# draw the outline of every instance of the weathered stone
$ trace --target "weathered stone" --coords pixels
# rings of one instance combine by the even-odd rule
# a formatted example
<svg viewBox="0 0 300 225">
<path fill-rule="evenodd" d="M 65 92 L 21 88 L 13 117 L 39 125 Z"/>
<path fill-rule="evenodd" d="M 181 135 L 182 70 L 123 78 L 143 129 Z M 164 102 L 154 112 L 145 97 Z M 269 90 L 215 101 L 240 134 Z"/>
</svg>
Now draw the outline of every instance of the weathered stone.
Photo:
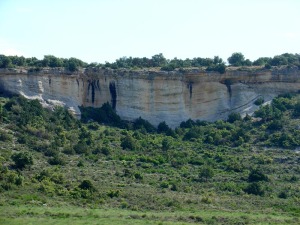
<svg viewBox="0 0 300 225">
<path fill-rule="evenodd" d="M 54 105 L 61 105 L 67 107 L 78 116 L 80 116 L 79 106 L 101 107 L 103 103 L 109 102 L 123 119 L 132 120 L 141 117 L 156 125 L 164 120 L 172 127 L 178 126 L 180 122 L 190 118 L 211 121 L 227 118 L 228 114 L 232 112 L 246 113 L 250 114 L 259 107 L 253 104 L 258 97 L 262 97 L 267 101 L 282 93 L 295 92 L 300 91 L 300 74 L 297 68 L 292 69 L 244 71 L 234 70 L 221 74 L 214 72 L 207 72 L 196 69 L 191 70 L 166 72 L 151 70 L 132 71 L 128 70 L 111 70 L 91 69 L 68 75 L 65 71 L 57 69 L 51 69 L 34 72 L 29 72 L 25 70 L 0 70 L 0 91 L 20 94 L 26 97 L 39 99 L 44 106 L 50 107 Z"/>
</svg>

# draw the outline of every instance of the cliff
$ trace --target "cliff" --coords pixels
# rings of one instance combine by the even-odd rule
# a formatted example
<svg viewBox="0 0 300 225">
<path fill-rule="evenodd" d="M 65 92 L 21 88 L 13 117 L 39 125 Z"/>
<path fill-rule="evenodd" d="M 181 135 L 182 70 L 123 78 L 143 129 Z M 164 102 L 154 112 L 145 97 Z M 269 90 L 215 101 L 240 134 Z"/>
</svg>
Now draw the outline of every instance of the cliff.
<svg viewBox="0 0 300 225">
<path fill-rule="evenodd" d="M 253 104 L 257 98 L 262 97 L 267 101 L 282 93 L 296 92 L 300 91 L 300 71 L 297 67 L 268 70 L 259 69 L 249 70 L 228 70 L 224 75 L 216 72 L 208 72 L 197 69 L 192 69 L 181 71 L 166 72 L 155 70 L 137 70 L 86 69 L 72 74 L 59 69 L 45 69 L 35 72 L 24 69 L 0 69 L 0 92 L 20 94 L 28 98 L 38 98 L 44 106 L 49 107 L 60 105 L 67 107 L 78 116 L 80 116 L 79 106 L 101 107 L 103 103 L 110 102 L 112 106 L 123 119 L 132 120 L 141 117 L 156 125 L 162 121 L 173 127 L 190 118 L 210 121 L 227 118 L 228 114 L 232 112 L 238 112 L 244 114 L 251 113 L 259 107 Z"/>
</svg>

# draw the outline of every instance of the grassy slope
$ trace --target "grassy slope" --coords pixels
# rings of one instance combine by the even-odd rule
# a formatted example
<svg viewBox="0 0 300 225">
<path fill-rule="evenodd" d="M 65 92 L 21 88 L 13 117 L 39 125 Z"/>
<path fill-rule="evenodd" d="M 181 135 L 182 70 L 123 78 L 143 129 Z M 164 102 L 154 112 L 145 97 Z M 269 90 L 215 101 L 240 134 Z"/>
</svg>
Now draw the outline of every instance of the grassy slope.
<svg viewBox="0 0 300 225">
<path fill-rule="evenodd" d="M 156 224 L 193 223 L 220 224 L 224 223 L 237 224 L 298 224 L 300 196 L 299 183 L 299 154 L 287 148 L 299 144 L 286 138 L 282 148 L 264 148 L 274 141 L 271 137 L 278 133 L 295 134 L 300 119 L 292 115 L 295 109 L 283 110 L 283 115 L 275 120 L 285 120 L 284 126 L 277 130 L 267 129 L 272 122 L 272 118 L 258 124 L 250 121 L 237 121 L 231 124 L 222 122 L 189 128 L 178 129 L 172 137 L 164 134 L 147 133 L 143 130 L 127 130 L 99 125 L 95 123 L 85 124 L 78 123 L 59 109 L 52 113 L 42 109 L 37 105 L 21 99 L 13 100 L 2 98 L 1 134 L 0 149 L 1 159 L 0 224 L 29 224 L 33 223 L 54 224 L 84 224 Z M 34 160 L 34 165 L 19 171 L 14 168 L 11 158 L 12 154 L 25 151 L 31 152 Z M 268 181 L 249 182 L 249 174 L 253 168 L 258 168 L 268 177 Z M 263 193 L 258 195 L 246 193 L 247 187 L 253 183 L 259 183 Z M 134 149 L 122 149 L 121 144 L 126 136 L 132 137 Z M 91 180 L 94 190 L 83 190 L 78 187 L 83 180 Z M 213 176 L 206 179 L 198 175 L 207 167 L 213 171 Z M 202 134 L 188 139 L 187 133 L 193 129 Z M 298 100 L 298 96 L 284 100 L 294 106 Z M 59 165 L 52 165 L 48 162 L 56 156 Z M 23 177 L 23 184 L 16 184 L 17 177 Z M 169 144 L 166 150 L 162 146 L 163 140 Z M 241 126 L 246 133 L 238 132 Z M 78 143 L 85 143 L 80 149 Z M 246 140 L 236 142 L 241 137 Z"/>
</svg>

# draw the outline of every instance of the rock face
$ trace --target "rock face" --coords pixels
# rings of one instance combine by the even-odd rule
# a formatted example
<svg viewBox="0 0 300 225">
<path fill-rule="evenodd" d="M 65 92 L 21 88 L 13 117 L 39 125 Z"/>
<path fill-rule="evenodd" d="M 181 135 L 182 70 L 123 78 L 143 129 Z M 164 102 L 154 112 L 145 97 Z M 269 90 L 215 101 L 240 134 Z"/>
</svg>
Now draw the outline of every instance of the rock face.
<svg viewBox="0 0 300 225">
<path fill-rule="evenodd" d="M 30 72 L 26 70 L 0 70 L 0 92 L 4 92 L 20 94 L 28 98 L 38 98 L 44 106 L 49 107 L 60 105 L 67 107 L 78 116 L 80 116 L 79 106 L 101 107 L 103 103 L 109 102 L 120 117 L 129 121 L 141 117 L 156 125 L 164 120 L 170 127 L 175 127 L 188 118 L 212 121 L 219 119 L 226 119 L 229 113 L 236 112 L 244 114 L 251 113 L 258 108 L 254 103 L 257 98 L 262 97 L 267 101 L 282 93 L 296 92 L 300 91 L 300 72 L 298 68 L 285 69 L 244 71 L 238 70 L 227 71 L 224 75 L 216 72 L 207 72 L 196 69 L 192 70 L 167 72 L 146 70 L 135 71 L 125 70 L 95 70 L 91 69 L 70 74 L 57 69 L 45 70 L 37 72 Z"/>
</svg>

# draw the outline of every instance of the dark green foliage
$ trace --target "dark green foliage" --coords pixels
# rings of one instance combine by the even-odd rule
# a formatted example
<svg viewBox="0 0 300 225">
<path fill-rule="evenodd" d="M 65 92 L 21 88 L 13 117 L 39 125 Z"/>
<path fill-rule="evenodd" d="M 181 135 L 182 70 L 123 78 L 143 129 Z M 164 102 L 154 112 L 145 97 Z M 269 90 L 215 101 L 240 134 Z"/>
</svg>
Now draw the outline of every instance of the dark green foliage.
<svg viewBox="0 0 300 225">
<path fill-rule="evenodd" d="M 259 58 L 253 62 L 253 66 L 265 66 L 270 64 L 268 64 L 271 60 L 271 58 L 267 57 L 261 57 Z M 271 68 L 270 66 L 269 70 Z"/>
<path fill-rule="evenodd" d="M 287 191 L 281 191 L 278 195 L 279 198 L 287 199 L 288 197 L 288 195 Z"/>
<path fill-rule="evenodd" d="M 125 125 L 124 120 L 123 122 L 119 116 L 118 116 L 109 103 L 104 103 L 101 108 L 85 107 L 79 107 L 81 111 L 81 120 L 84 122 L 91 120 L 97 121 L 98 123 L 102 123 L 119 127 L 124 127 Z"/>
<path fill-rule="evenodd" d="M 264 122 L 269 121 L 275 119 L 280 119 L 282 117 L 282 113 L 279 109 L 269 105 L 265 105 L 267 106 L 262 107 L 257 111 L 254 114 L 255 117 L 260 117 Z"/>
<path fill-rule="evenodd" d="M 43 59 L 40 60 L 34 57 L 30 58 L 11 56 L 0 55 L 0 68 L 29 67 L 29 72 L 34 73 L 38 72 L 44 67 L 57 68 L 55 67 L 65 68 L 67 73 L 68 72 L 72 73 L 77 71 L 81 68 L 87 68 L 92 69 L 96 68 L 127 69 L 150 68 L 157 67 L 164 71 L 172 71 L 177 69 L 184 74 L 185 68 L 198 67 L 204 67 L 206 71 L 215 71 L 222 74 L 226 72 L 226 66 L 224 62 L 220 57 L 216 56 L 213 58 L 206 58 L 196 57 L 192 59 L 188 58 L 184 60 L 176 58 L 170 60 L 165 58 L 162 53 L 154 55 L 150 58 L 142 57 L 144 58 L 132 57 L 122 57 L 111 63 L 107 62 L 103 64 L 94 62 L 89 64 L 82 61 L 82 60 L 72 57 L 68 59 L 64 58 L 59 58 L 52 55 L 45 55 Z M 242 53 L 236 52 L 231 55 L 228 59 L 229 64 L 233 66 L 243 66 L 247 67 L 256 66 L 263 66 L 267 69 L 271 69 L 274 66 L 288 66 L 289 68 L 296 67 L 300 67 L 300 59 L 299 54 L 293 54 L 285 53 L 272 58 L 268 57 L 260 57 L 252 63 L 249 59 L 246 59 Z"/>
<path fill-rule="evenodd" d="M 207 66 L 206 71 L 216 71 L 220 73 L 220 74 L 224 74 L 226 71 L 226 65 L 223 63 L 219 63 L 221 64 L 216 64 L 208 67 Z"/>
<path fill-rule="evenodd" d="M 175 64 L 168 64 L 163 66 L 162 65 L 161 70 L 166 71 L 171 71 L 175 70 L 176 66 Z"/>
<path fill-rule="evenodd" d="M 266 63 L 268 64 L 265 64 L 264 68 L 267 69 L 271 69 L 272 68 L 270 64 Z"/>
<path fill-rule="evenodd" d="M 96 190 L 94 186 L 90 180 L 83 180 L 78 187 L 81 189 L 85 190 L 94 191 Z"/>
<path fill-rule="evenodd" d="M 234 113 L 230 113 L 228 116 L 227 122 L 228 121 L 230 123 L 235 123 L 233 122 L 242 120 L 241 115 L 238 113 L 232 112 Z"/>
<path fill-rule="evenodd" d="M 300 115 L 300 102 L 297 102 L 294 107 L 294 111 L 293 114 L 295 117 L 299 117 Z"/>
<path fill-rule="evenodd" d="M 132 150 L 136 150 L 137 146 L 135 141 L 133 137 L 129 135 L 127 135 L 122 139 L 121 143 L 121 147 L 125 150 L 125 149 Z"/>
<path fill-rule="evenodd" d="M 195 125 L 197 124 L 193 121 L 194 120 L 189 119 L 186 121 L 181 122 L 180 127 L 183 128 L 191 128 Z"/>
<path fill-rule="evenodd" d="M 268 124 L 267 128 L 270 130 L 278 130 L 282 129 L 284 125 L 284 121 L 282 120 L 274 120 Z"/>
<path fill-rule="evenodd" d="M 207 181 L 213 177 L 214 175 L 214 171 L 212 167 L 208 166 L 203 166 L 205 167 L 202 167 L 200 171 L 199 176 L 200 179 L 205 179 L 203 180 Z"/>
<path fill-rule="evenodd" d="M 248 177 L 248 181 L 251 182 L 265 181 L 269 181 L 269 178 L 259 170 L 255 169 L 256 170 L 251 170 L 249 175 Z"/>
<path fill-rule="evenodd" d="M 120 195 L 120 190 L 112 190 L 107 193 L 107 194 L 110 198 L 119 197 Z"/>
<path fill-rule="evenodd" d="M 4 55 L 0 55 L 0 68 L 7 68 L 12 67 L 12 63 L 10 58 L 9 57 Z"/>
<path fill-rule="evenodd" d="M 85 141 L 79 141 L 74 147 L 75 152 L 78 154 L 88 154 L 90 151 L 90 147 L 88 145 Z"/>
<path fill-rule="evenodd" d="M 12 141 L 12 136 L 5 131 L 4 130 L 0 130 L 0 141 L 7 142 L 8 141 Z"/>
<path fill-rule="evenodd" d="M 235 66 L 241 66 L 245 65 L 245 58 L 243 54 L 238 52 L 234 53 L 228 58 L 228 60 L 229 64 Z"/>
<path fill-rule="evenodd" d="M 246 193 L 256 195 L 262 196 L 266 193 L 265 192 L 261 183 L 257 182 L 253 183 L 248 184 L 248 185 L 244 190 Z"/>
<path fill-rule="evenodd" d="M 156 128 L 146 120 L 145 120 L 140 117 L 134 121 L 133 126 L 134 130 L 143 129 L 147 130 L 145 131 L 152 133 L 150 132 L 155 132 L 156 130 Z"/>
<path fill-rule="evenodd" d="M 165 133 L 170 129 L 168 125 L 167 125 L 165 121 L 164 121 L 160 123 L 159 124 L 157 130 L 159 133 Z"/>
<path fill-rule="evenodd" d="M 230 65 L 235 66 L 251 66 L 252 64 L 252 62 L 248 59 L 245 60 L 245 56 L 241 53 L 240 52 L 236 52 L 234 53 L 227 59 Z"/>
<path fill-rule="evenodd" d="M 171 146 L 171 145 L 170 141 L 166 138 L 165 137 L 162 141 L 162 149 L 163 151 L 167 151 Z"/>
<path fill-rule="evenodd" d="M 50 55 L 45 55 L 43 60 L 42 61 L 44 67 L 52 67 L 50 68 L 59 67 L 63 67 L 64 64 L 63 59 L 55 57 L 56 56 Z"/>
<path fill-rule="evenodd" d="M 254 104 L 258 106 L 263 104 L 264 102 L 264 98 L 260 97 L 256 99 L 254 103 Z"/>
<path fill-rule="evenodd" d="M 49 164 L 54 165 L 59 165 L 63 166 L 66 165 L 66 161 L 64 157 L 62 155 L 56 154 L 48 160 Z"/>
<path fill-rule="evenodd" d="M 200 137 L 201 135 L 200 131 L 199 133 L 199 128 L 190 128 L 192 129 L 188 129 L 190 130 L 184 135 L 183 140 L 187 140 L 196 139 Z"/>
<path fill-rule="evenodd" d="M 21 170 L 27 167 L 29 167 L 33 165 L 33 158 L 31 154 L 27 152 L 22 152 L 18 153 L 14 153 L 11 157 L 14 162 L 15 169 L 16 168 Z"/>
</svg>

